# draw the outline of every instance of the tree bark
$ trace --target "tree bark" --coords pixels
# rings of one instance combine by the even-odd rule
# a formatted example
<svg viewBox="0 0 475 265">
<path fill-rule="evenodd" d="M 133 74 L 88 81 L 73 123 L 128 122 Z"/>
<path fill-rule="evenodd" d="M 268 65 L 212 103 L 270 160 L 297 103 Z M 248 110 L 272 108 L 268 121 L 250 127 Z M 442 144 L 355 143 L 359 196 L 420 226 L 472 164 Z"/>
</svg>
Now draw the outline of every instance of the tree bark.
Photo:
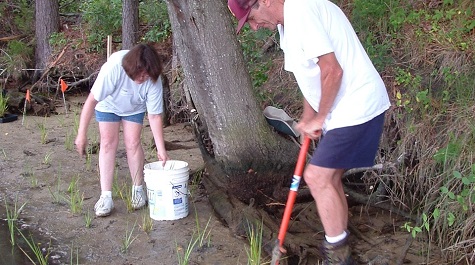
<svg viewBox="0 0 475 265">
<path fill-rule="evenodd" d="M 123 16 L 122 21 L 122 49 L 130 49 L 136 44 L 138 39 L 139 23 L 139 0 L 123 0 L 122 7 Z"/>
<path fill-rule="evenodd" d="M 179 57 L 185 76 L 185 82 L 190 90 L 191 97 L 200 116 L 206 124 L 216 159 L 228 175 L 233 176 L 250 170 L 257 171 L 281 171 L 288 172 L 292 170 L 297 156 L 297 147 L 271 131 L 253 95 L 250 77 L 231 21 L 231 17 L 225 1 L 169 0 L 167 2 L 170 19 Z"/>
<path fill-rule="evenodd" d="M 52 33 L 58 32 L 59 28 L 59 7 L 58 0 L 35 0 L 35 36 L 36 40 L 35 61 L 36 63 L 35 68 L 43 70 L 36 70 L 34 74 L 33 81 L 36 81 L 41 75 L 44 69 L 47 65 L 52 53 L 51 47 L 49 43 L 49 39 Z"/>
</svg>

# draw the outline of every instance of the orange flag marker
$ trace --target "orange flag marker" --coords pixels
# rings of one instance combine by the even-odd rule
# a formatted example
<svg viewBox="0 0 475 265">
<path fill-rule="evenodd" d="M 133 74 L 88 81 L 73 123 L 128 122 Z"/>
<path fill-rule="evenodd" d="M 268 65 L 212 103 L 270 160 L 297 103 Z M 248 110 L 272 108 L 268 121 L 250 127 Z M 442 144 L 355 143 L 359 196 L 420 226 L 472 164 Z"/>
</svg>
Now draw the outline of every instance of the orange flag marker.
<svg viewBox="0 0 475 265">
<path fill-rule="evenodd" d="M 26 99 L 30 104 L 31 102 L 31 98 L 29 89 L 27 89 L 26 94 Z"/>
<path fill-rule="evenodd" d="M 63 93 L 67 90 L 68 86 L 63 79 L 60 79 L 61 86 L 61 90 Z"/>
</svg>

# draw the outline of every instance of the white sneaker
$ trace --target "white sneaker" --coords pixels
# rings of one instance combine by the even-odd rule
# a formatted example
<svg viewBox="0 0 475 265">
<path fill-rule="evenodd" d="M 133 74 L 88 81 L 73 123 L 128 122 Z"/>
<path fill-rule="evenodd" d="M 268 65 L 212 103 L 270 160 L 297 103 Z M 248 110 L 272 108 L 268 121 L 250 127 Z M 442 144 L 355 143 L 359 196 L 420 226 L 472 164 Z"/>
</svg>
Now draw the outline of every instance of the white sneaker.
<svg viewBox="0 0 475 265">
<path fill-rule="evenodd" d="M 133 187 L 132 190 L 132 199 L 131 203 L 134 210 L 135 209 L 136 210 L 141 208 L 144 207 L 147 201 L 147 199 L 146 194 L 144 189 L 140 190 L 135 190 Z"/>
<path fill-rule="evenodd" d="M 101 195 L 99 200 L 96 203 L 94 207 L 95 212 L 96 216 L 102 217 L 110 215 L 111 212 L 114 207 L 112 197 L 105 196 Z"/>
</svg>

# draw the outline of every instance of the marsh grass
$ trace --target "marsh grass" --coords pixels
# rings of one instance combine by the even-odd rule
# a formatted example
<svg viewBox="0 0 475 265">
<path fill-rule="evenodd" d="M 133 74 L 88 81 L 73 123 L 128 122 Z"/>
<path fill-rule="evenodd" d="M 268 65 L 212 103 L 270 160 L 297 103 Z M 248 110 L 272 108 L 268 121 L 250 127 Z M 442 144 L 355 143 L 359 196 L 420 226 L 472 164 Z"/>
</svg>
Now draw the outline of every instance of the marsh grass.
<svg viewBox="0 0 475 265">
<path fill-rule="evenodd" d="M 12 246 L 15 245 L 15 238 L 16 224 L 18 220 L 19 215 L 26 204 L 26 202 L 22 204 L 19 208 L 17 208 L 18 204 L 18 199 L 19 198 L 15 197 L 14 205 L 13 209 L 9 208 L 6 198 L 5 201 L 5 208 L 6 212 L 8 229 L 9 229 L 10 239 Z"/>
<path fill-rule="evenodd" d="M 92 156 L 91 149 L 87 149 L 86 152 L 86 170 L 89 171 L 91 170 L 92 160 Z"/>
<path fill-rule="evenodd" d="M 204 172 L 204 168 L 201 168 L 194 173 L 190 182 L 189 189 L 189 193 L 191 197 L 192 197 L 199 188 L 200 183 L 201 185 L 201 180 L 203 176 Z"/>
<path fill-rule="evenodd" d="M 34 264 L 44 265 L 48 265 L 48 258 L 51 252 L 50 248 L 48 246 L 47 249 L 46 254 L 43 254 L 42 250 L 41 249 L 41 244 L 35 242 L 32 235 L 28 238 L 17 228 L 17 230 L 19 233 L 23 238 L 25 242 L 32 252 L 34 256 L 33 258 L 29 253 L 19 246 L 18 245 L 19 248 L 30 261 Z"/>
<path fill-rule="evenodd" d="M 246 252 L 248 260 L 248 265 L 257 265 L 266 264 L 270 262 L 264 263 L 262 260 L 262 242 L 263 228 L 263 224 L 261 220 L 261 223 L 254 225 L 248 223 L 248 227 L 247 236 L 249 243 L 249 248 L 246 248 Z"/>
<path fill-rule="evenodd" d="M 47 139 L 48 135 L 48 131 L 46 125 L 46 119 L 47 117 L 45 116 L 42 123 L 38 123 L 37 126 L 40 132 L 40 143 L 42 144 L 46 144 Z"/>
<path fill-rule="evenodd" d="M 78 131 L 80 119 L 80 112 L 79 114 L 76 110 L 74 113 L 73 111 L 73 126 L 74 134 L 73 139 L 76 136 Z"/>
<path fill-rule="evenodd" d="M 83 212 L 82 211 L 82 210 L 84 198 L 83 194 L 80 192 L 78 183 L 80 178 L 78 174 L 77 176 L 73 177 L 70 182 L 67 190 L 69 194 L 68 202 L 70 207 L 71 213 L 75 214 Z"/>
<path fill-rule="evenodd" d="M 151 230 L 152 231 L 154 223 L 152 218 L 150 216 L 150 210 L 148 205 L 147 207 L 145 207 L 141 214 L 141 219 L 142 221 L 141 228 L 144 232 L 148 234 Z"/>
<path fill-rule="evenodd" d="M 197 243 L 197 240 L 193 238 L 193 235 L 192 238 L 188 243 L 186 247 L 187 248 L 181 248 L 183 247 L 179 246 L 177 242 L 175 242 L 177 259 L 178 259 L 178 265 L 187 265 L 189 264 L 191 255 Z"/>
<path fill-rule="evenodd" d="M 211 220 L 211 216 L 208 220 L 205 226 L 201 229 L 201 228 L 197 214 L 195 219 L 196 227 L 196 238 L 198 245 L 199 248 L 205 246 L 209 247 L 211 243 L 211 233 L 212 231 L 210 227 L 209 226 Z"/>
<path fill-rule="evenodd" d="M 119 169 L 116 167 L 114 171 L 114 174 L 112 186 L 112 193 L 114 198 L 121 198 L 122 200 L 124 189 L 124 184 L 123 186 L 121 182 L 119 182 L 119 178 L 118 173 L 119 173 Z"/>
<path fill-rule="evenodd" d="M 208 220 L 205 226 L 202 229 L 201 227 L 196 209 L 195 207 L 195 230 L 194 230 L 191 238 L 188 242 L 186 248 L 179 246 L 175 240 L 176 249 L 176 253 L 179 265 L 188 265 L 190 261 L 191 254 L 196 248 L 210 247 L 211 243 L 211 234 L 212 230 L 209 226 L 211 220 L 211 216 Z"/>
<path fill-rule="evenodd" d="M 85 227 L 87 228 L 91 228 L 93 217 L 90 210 L 87 210 L 84 214 Z"/>
<path fill-rule="evenodd" d="M 127 253 L 129 249 L 133 242 L 137 239 L 138 235 L 133 236 L 134 231 L 136 226 L 137 221 L 136 220 L 134 224 L 131 229 L 130 231 L 129 229 L 129 225 L 127 222 L 127 230 L 125 231 L 125 235 L 122 241 L 122 245 L 121 250 L 122 253 Z"/>
<path fill-rule="evenodd" d="M 50 165 L 51 159 L 51 155 L 52 157 L 53 152 L 49 151 L 50 152 L 46 152 L 48 153 L 44 156 L 42 164 L 43 163 L 45 165 Z"/>
<path fill-rule="evenodd" d="M 33 170 L 28 164 L 27 167 L 22 174 L 24 176 L 28 178 L 33 188 L 37 188 L 39 186 L 39 182 L 38 178 L 36 174 L 34 174 Z"/>
<path fill-rule="evenodd" d="M 74 245 L 74 242 L 71 243 L 70 254 L 70 265 L 76 264 L 80 264 L 79 261 L 79 249 L 77 246 L 75 249 Z M 75 250 L 75 253 L 74 251 Z"/>
<path fill-rule="evenodd" d="M 65 200 L 64 196 L 62 196 L 61 191 L 61 179 L 60 174 L 58 174 L 56 182 L 56 186 L 55 184 L 54 189 L 53 191 L 49 185 L 48 189 L 53 199 L 53 203 L 56 204 L 63 204 L 63 200 L 64 202 Z"/>
<path fill-rule="evenodd" d="M 74 143 L 75 133 L 70 131 L 68 131 L 66 132 L 65 141 L 65 146 L 66 150 L 70 151 L 74 150 Z"/>
</svg>

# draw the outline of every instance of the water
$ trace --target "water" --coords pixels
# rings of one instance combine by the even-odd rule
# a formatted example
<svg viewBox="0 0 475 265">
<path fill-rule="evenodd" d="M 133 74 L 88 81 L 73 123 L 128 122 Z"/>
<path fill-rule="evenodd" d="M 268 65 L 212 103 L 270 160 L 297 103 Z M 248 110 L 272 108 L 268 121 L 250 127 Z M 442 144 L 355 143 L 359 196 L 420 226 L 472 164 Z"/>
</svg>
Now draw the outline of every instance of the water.
<svg viewBox="0 0 475 265">
<path fill-rule="evenodd" d="M 6 221 L 2 219 L 0 222 L 0 264 L 11 265 L 15 265 L 32 264 L 17 246 L 12 246 L 10 240 L 10 233 L 8 227 L 8 225 Z"/>
</svg>

